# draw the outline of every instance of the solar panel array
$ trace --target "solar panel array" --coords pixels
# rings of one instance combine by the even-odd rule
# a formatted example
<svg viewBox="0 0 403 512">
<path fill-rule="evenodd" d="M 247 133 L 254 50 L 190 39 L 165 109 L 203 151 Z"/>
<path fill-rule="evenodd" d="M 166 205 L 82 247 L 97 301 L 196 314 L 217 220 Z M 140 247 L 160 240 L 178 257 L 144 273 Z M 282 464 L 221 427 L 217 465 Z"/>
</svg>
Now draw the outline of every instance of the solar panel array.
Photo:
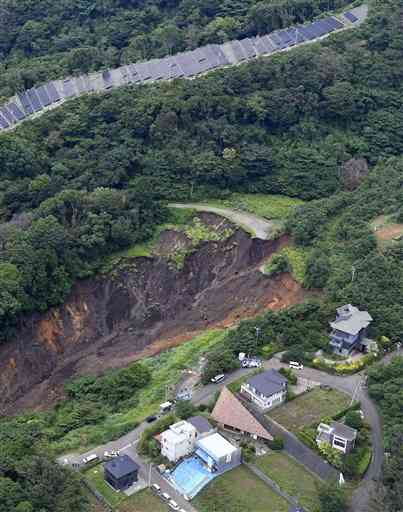
<svg viewBox="0 0 403 512">
<path fill-rule="evenodd" d="M 149 61 L 126 65 L 116 69 L 108 70 L 95 74 L 53 81 L 41 86 L 19 93 L 5 105 L 0 108 L 0 131 L 7 129 L 29 116 L 61 101 L 93 91 L 103 91 L 124 85 L 179 78 L 184 77 L 191 78 L 213 69 L 246 61 L 322 37 L 336 30 L 340 30 L 344 25 L 339 19 L 330 16 L 305 25 L 296 26 L 273 32 L 267 35 L 248 38 L 226 42 L 221 45 L 215 44 L 210 44 L 200 48 L 159 59 L 153 59 Z M 353 24 L 358 20 L 357 16 L 348 10 L 343 16 Z"/>
</svg>

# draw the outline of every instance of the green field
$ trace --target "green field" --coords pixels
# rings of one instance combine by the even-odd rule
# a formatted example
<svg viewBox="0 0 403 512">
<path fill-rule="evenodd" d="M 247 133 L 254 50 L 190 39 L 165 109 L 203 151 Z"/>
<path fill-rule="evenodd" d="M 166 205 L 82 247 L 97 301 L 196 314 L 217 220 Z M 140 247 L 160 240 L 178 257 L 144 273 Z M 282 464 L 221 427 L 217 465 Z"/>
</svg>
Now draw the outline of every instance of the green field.
<svg viewBox="0 0 403 512">
<path fill-rule="evenodd" d="M 117 512 L 167 512 L 168 508 L 163 502 L 148 489 L 139 492 L 127 499 L 123 504 L 118 507 Z"/>
<path fill-rule="evenodd" d="M 325 390 L 316 388 L 311 391 L 304 394 L 268 413 L 270 417 L 292 432 L 297 432 L 304 427 L 319 423 L 324 417 L 332 417 L 350 405 L 351 398 L 346 394 L 333 389 L 329 390 Z"/>
<path fill-rule="evenodd" d="M 304 203 L 302 200 L 285 196 L 266 194 L 252 194 L 232 193 L 227 199 L 209 200 L 203 202 L 216 206 L 224 206 L 234 208 L 240 210 L 247 211 L 261 217 L 272 220 L 284 220 L 287 216 L 291 209 Z"/>
<path fill-rule="evenodd" d="M 288 512 L 288 503 L 264 483 L 257 477 L 246 467 L 242 465 L 217 478 L 204 489 L 193 501 L 195 508 L 200 512 Z"/>
<path fill-rule="evenodd" d="M 282 452 L 271 452 L 270 454 L 257 458 L 256 465 L 268 476 L 277 483 L 282 490 L 289 495 L 296 498 L 301 505 L 309 512 L 318 512 L 319 508 L 318 491 L 318 486 L 320 480 L 307 471 L 303 466 Z"/>
<path fill-rule="evenodd" d="M 85 478 L 94 485 L 97 490 L 101 493 L 106 500 L 112 507 L 116 507 L 128 498 L 126 495 L 120 492 L 114 491 L 105 481 L 104 477 L 104 473 L 102 464 L 100 464 L 88 470 L 84 474 Z"/>
</svg>

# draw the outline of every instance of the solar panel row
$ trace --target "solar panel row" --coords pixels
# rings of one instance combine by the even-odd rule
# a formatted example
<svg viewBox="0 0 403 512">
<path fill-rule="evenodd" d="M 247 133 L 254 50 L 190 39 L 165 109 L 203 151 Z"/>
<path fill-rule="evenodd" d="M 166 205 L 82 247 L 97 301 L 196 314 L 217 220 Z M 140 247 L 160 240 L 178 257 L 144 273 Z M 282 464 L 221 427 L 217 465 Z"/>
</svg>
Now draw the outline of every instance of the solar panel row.
<svg viewBox="0 0 403 512">
<path fill-rule="evenodd" d="M 350 22 L 354 23 L 358 21 L 358 19 L 354 14 L 349 11 L 348 11 L 344 13 L 344 15 Z"/>
<path fill-rule="evenodd" d="M 306 25 L 302 25 L 276 31 L 266 35 L 227 42 L 222 45 L 210 44 L 196 49 L 160 59 L 153 59 L 147 62 L 124 65 L 117 69 L 103 71 L 98 75 L 90 76 L 86 75 L 66 79 L 60 82 L 53 81 L 41 86 L 17 94 L 18 101 L 9 103 L 0 108 L 0 131 L 9 127 L 28 116 L 46 107 L 63 99 L 72 97 L 96 90 L 100 91 L 121 85 L 143 82 L 151 80 L 172 79 L 182 77 L 192 77 L 212 69 L 234 63 L 238 63 L 290 47 L 303 42 L 313 40 L 340 29 L 344 26 L 342 22 L 336 18 L 330 16 Z M 343 15 L 354 24 L 358 19 L 352 12 L 348 11 Z"/>
</svg>

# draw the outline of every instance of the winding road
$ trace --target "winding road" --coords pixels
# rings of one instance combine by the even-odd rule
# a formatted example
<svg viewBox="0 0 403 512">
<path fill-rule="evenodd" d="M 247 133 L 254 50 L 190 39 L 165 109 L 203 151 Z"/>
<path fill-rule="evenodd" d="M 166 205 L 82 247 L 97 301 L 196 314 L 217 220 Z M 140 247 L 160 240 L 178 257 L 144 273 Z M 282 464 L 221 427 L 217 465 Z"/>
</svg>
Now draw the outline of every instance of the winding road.
<svg viewBox="0 0 403 512">
<path fill-rule="evenodd" d="M 172 208 L 191 209 L 202 212 L 207 212 L 214 213 L 228 219 L 251 234 L 254 238 L 258 238 L 262 240 L 266 240 L 270 239 L 273 232 L 274 226 L 273 222 L 270 221 L 257 216 L 251 213 L 240 211 L 225 207 L 217 207 L 208 205 L 201 203 L 172 203 L 167 205 Z"/>
</svg>

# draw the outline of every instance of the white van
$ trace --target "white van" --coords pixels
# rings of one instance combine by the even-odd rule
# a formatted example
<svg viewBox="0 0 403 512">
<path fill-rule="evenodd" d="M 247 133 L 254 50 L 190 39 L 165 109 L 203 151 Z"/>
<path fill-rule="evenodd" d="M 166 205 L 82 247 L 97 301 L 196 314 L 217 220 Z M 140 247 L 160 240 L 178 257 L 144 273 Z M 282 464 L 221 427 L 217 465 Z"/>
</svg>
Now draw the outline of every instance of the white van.
<svg viewBox="0 0 403 512">
<path fill-rule="evenodd" d="M 301 363 L 297 362 L 291 361 L 289 363 L 289 368 L 292 369 L 303 370 L 304 366 Z"/>
<path fill-rule="evenodd" d="M 95 454 L 91 454 L 86 457 L 83 458 L 83 462 L 84 464 L 88 464 L 89 463 L 97 460 L 98 458 L 99 457 Z"/>
<path fill-rule="evenodd" d="M 173 403 L 169 401 L 160 404 L 160 409 L 161 413 L 165 413 L 170 411 L 172 409 L 173 405 Z"/>
<path fill-rule="evenodd" d="M 212 378 L 211 381 L 212 383 L 217 384 L 223 381 L 225 377 L 225 375 L 223 374 L 219 374 Z"/>
</svg>

